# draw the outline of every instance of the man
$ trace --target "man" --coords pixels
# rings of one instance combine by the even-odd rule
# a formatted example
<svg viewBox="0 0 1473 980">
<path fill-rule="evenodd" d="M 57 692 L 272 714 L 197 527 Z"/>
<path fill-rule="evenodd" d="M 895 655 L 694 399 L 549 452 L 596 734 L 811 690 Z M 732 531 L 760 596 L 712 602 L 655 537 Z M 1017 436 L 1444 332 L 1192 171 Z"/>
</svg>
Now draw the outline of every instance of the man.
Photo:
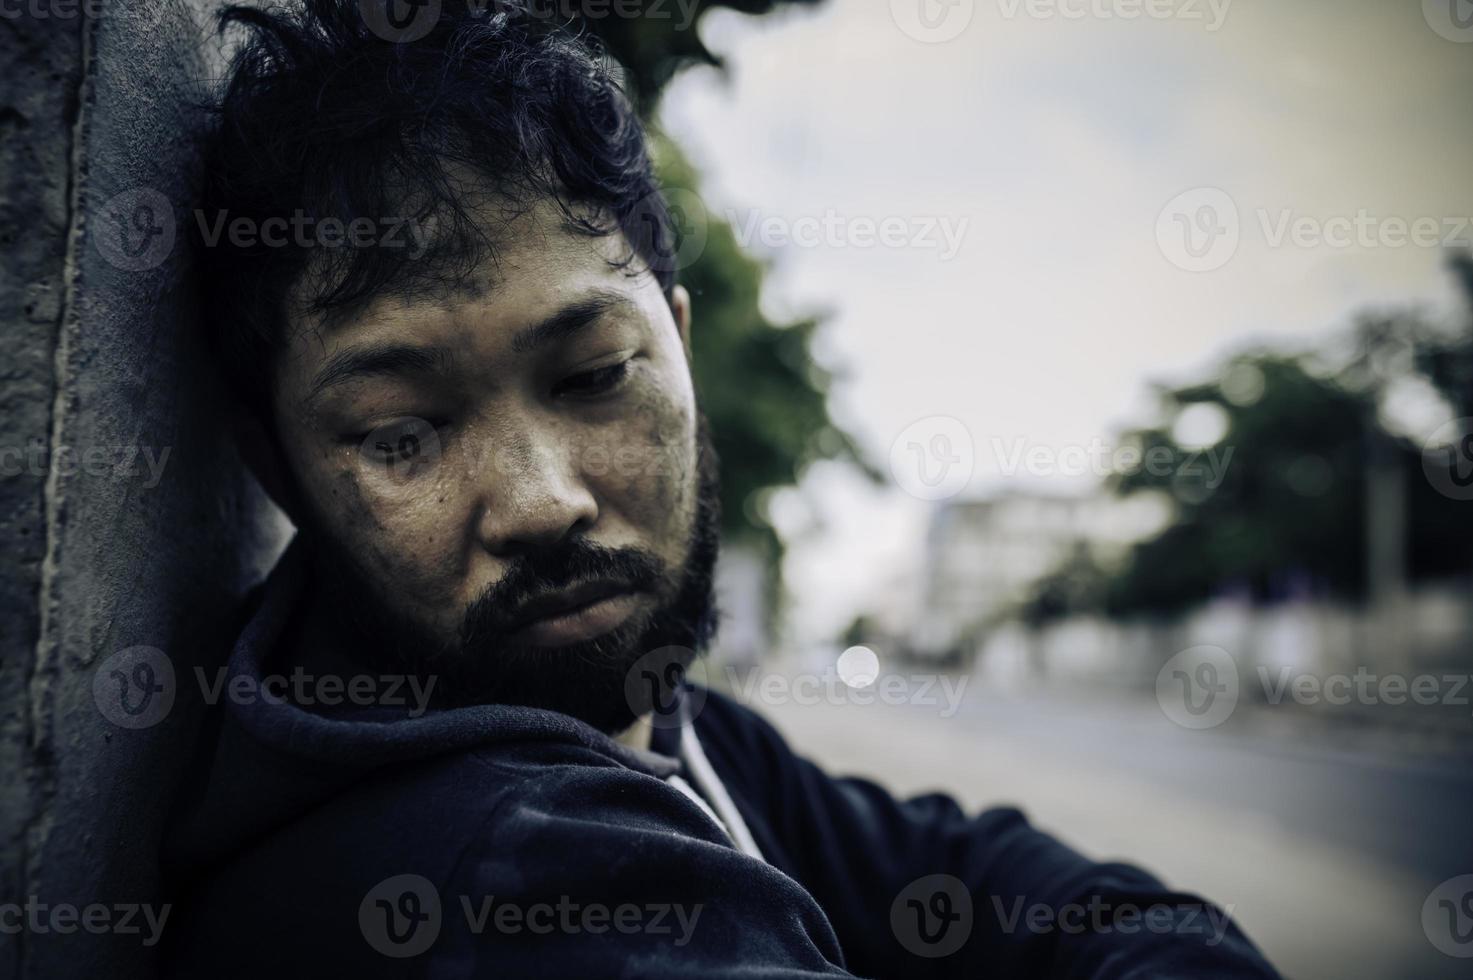
<svg viewBox="0 0 1473 980">
<path fill-rule="evenodd" d="M 247 28 L 210 135 L 202 249 L 208 331 L 244 407 L 239 441 L 252 466 L 301 531 L 250 607 L 230 659 L 231 682 L 272 695 L 226 699 L 202 739 L 200 765 L 166 847 L 177 912 L 166 960 L 174 976 L 723 976 L 1274 977 L 1272 969 L 1218 910 L 1126 866 L 1092 864 L 1002 809 L 971 819 L 941 795 L 899 802 L 867 782 L 833 779 L 794 755 L 772 728 L 741 706 L 681 681 L 681 673 L 712 635 L 717 473 L 688 372 L 693 304 L 675 280 L 673 241 L 638 123 L 607 70 L 580 40 L 507 12 L 446 9 L 423 37 L 390 36 L 357 0 L 308 0 L 290 12 L 228 11 L 225 22 Z"/>
</svg>

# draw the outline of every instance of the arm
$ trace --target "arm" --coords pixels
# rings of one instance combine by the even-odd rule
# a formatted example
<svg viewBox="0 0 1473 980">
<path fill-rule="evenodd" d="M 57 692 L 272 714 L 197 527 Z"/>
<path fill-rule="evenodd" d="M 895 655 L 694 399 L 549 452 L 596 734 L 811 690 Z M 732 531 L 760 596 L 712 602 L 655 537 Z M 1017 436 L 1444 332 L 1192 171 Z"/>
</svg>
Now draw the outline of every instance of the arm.
<svg viewBox="0 0 1473 980">
<path fill-rule="evenodd" d="M 739 977 L 759 979 L 847 976 L 833 931 L 813 899 L 790 877 L 733 849 L 696 805 L 662 780 L 621 769 L 558 766 L 524 784 L 488 820 L 463 853 L 442 889 L 445 926 L 433 948 L 429 973 L 474 976 L 625 976 L 646 978 Z"/>
<path fill-rule="evenodd" d="M 1274 978 L 1277 974 L 1221 910 L 1191 895 L 1170 891 L 1149 874 L 1127 865 L 1094 863 L 1030 826 L 1016 809 L 995 809 L 970 818 L 948 796 L 928 795 L 901 802 L 865 780 L 832 778 L 791 752 L 779 734 L 750 711 L 713 696 L 696 724 L 709 758 L 755 827 L 770 828 L 763 852 L 799 880 L 824 909 L 842 944 L 849 969 L 866 976 L 1004 977 L 1015 980 L 1037 977 L 1113 980 Z M 936 874 L 958 879 L 950 895 L 936 897 L 938 879 L 912 884 Z M 955 915 L 970 903 L 970 928 Z M 957 934 L 966 936 L 948 956 L 929 955 L 958 944 Z"/>
</svg>

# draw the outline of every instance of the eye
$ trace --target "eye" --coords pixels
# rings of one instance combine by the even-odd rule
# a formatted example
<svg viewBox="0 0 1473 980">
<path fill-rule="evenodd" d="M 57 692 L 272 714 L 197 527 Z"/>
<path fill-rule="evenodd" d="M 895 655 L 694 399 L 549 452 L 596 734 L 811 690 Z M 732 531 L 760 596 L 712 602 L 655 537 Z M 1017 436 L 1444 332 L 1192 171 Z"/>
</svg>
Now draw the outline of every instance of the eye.
<svg viewBox="0 0 1473 980">
<path fill-rule="evenodd" d="M 554 395 L 593 396 L 612 391 L 620 385 L 628 376 L 630 363 L 627 359 L 615 364 L 570 376 L 557 384 L 553 390 Z"/>
<path fill-rule="evenodd" d="M 381 425 L 364 435 L 359 443 L 359 451 L 365 461 L 398 477 L 408 477 L 434 464 L 440 456 L 440 443 L 436 425 L 424 419 L 416 418 L 402 418 Z"/>
</svg>

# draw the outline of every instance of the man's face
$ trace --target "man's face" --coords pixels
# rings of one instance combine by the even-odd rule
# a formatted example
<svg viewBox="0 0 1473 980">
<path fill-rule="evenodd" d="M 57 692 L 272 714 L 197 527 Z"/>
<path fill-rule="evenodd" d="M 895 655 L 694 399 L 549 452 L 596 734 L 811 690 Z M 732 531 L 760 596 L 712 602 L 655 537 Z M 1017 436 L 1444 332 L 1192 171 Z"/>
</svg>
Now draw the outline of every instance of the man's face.
<svg viewBox="0 0 1473 980">
<path fill-rule="evenodd" d="M 370 654 L 436 673 L 458 699 L 532 704 L 567 711 L 605 728 L 632 718 L 623 698 L 622 675 L 651 645 L 698 644 L 709 613 L 709 576 L 714 550 L 712 461 L 705 454 L 687 359 L 688 316 L 683 291 L 672 308 L 653 276 L 615 265 L 628 251 L 622 239 L 589 237 L 569 230 L 551 205 L 531 209 L 496 231 L 497 259 L 477 289 L 431 298 L 384 298 L 328 327 L 297 317 L 277 369 L 273 403 L 279 441 L 327 595 L 344 621 L 364 621 L 385 642 Z"/>
</svg>

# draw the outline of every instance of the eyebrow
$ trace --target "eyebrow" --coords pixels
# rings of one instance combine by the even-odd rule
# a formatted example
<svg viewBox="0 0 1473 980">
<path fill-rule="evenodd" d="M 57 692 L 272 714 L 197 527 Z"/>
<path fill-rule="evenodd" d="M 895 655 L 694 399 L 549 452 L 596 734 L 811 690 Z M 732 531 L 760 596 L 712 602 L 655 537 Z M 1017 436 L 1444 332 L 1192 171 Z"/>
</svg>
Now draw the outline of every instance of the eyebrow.
<svg viewBox="0 0 1473 980">
<path fill-rule="evenodd" d="M 449 349 L 436 346 L 418 346 L 392 343 L 351 348 L 333 355 L 313 379 L 305 400 L 310 402 L 332 387 L 365 377 L 391 375 L 448 373 L 453 356 Z"/>
<path fill-rule="evenodd" d="M 328 389 L 360 378 L 391 375 L 448 374 L 453 360 L 453 351 L 444 347 L 388 343 L 348 349 L 333 355 L 313 379 L 305 400 L 311 402 Z M 524 354 L 558 340 L 565 339 L 590 326 L 611 311 L 633 308 L 626 295 L 610 290 L 598 289 L 569 304 L 538 323 L 522 328 L 513 337 L 511 346 L 514 353 Z"/>
<path fill-rule="evenodd" d="M 526 353 L 557 340 L 563 340 L 586 328 L 611 311 L 630 308 L 632 304 L 625 295 L 611 290 L 598 289 L 570 304 L 538 323 L 522 329 L 512 339 L 512 350 L 517 354 Z"/>
</svg>

